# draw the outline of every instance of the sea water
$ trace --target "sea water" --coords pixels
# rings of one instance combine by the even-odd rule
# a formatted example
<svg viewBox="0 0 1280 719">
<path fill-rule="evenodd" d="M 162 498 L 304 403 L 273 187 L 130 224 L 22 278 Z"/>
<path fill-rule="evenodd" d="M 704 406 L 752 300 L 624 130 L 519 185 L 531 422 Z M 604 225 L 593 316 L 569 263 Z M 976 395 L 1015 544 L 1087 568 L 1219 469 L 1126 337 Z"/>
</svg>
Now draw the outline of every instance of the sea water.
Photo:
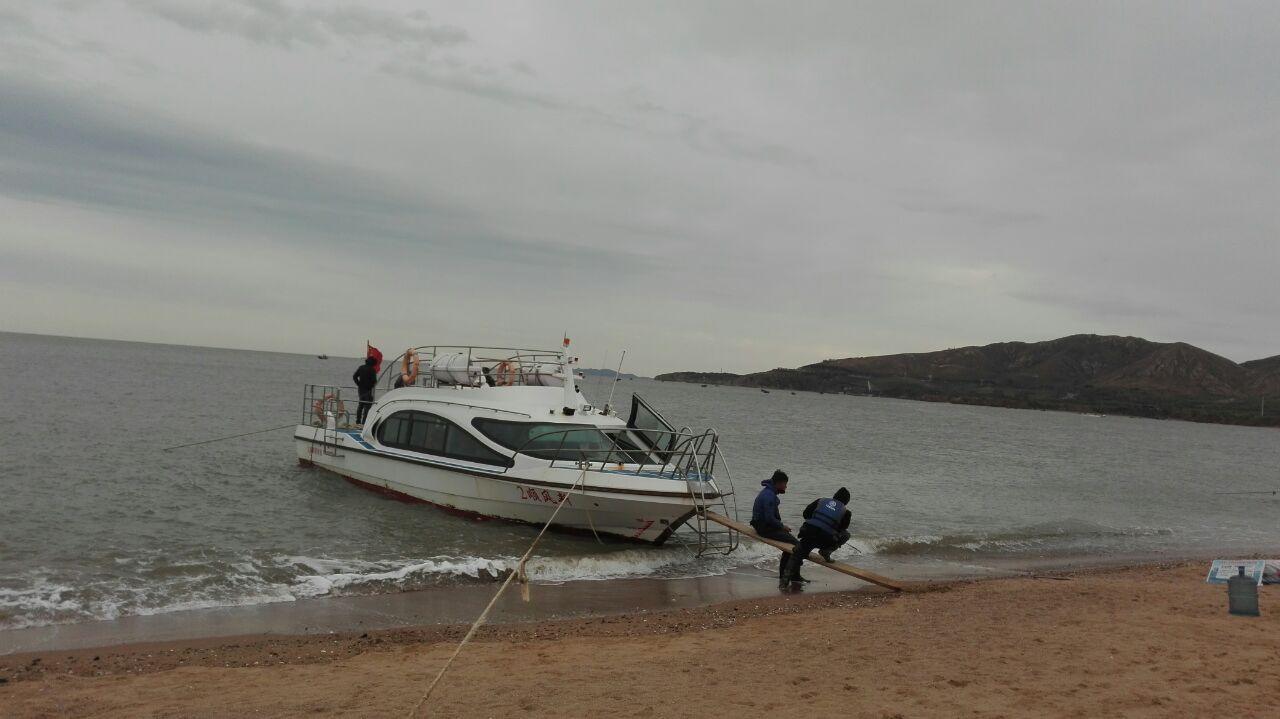
<svg viewBox="0 0 1280 719">
<path fill-rule="evenodd" d="M 356 359 L 0 333 L 0 364 L 4 401 L 0 416 L 0 629 L 309 598 L 384 593 L 493 581 L 514 566 L 538 529 L 497 521 L 478 522 L 368 492 L 324 471 L 299 467 L 288 427 L 303 416 L 303 383 L 349 385 Z M 894 576 L 960 576 L 1082 561 L 1268 551 L 1280 544 L 1279 499 L 1222 492 L 1276 489 L 1280 450 L 1276 430 L 915 402 L 869 397 L 666 383 L 637 379 L 617 382 L 613 404 L 624 409 L 638 392 L 677 425 L 718 430 L 745 519 L 760 481 L 780 467 L 792 477 L 782 501 L 784 520 L 798 528 L 802 506 L 843 486 L 851 491 L 854 562 Z M 591 538 L 548 534 L 529 568 L 535 582 L 705 576 L 747 565 L 773 567 L 775 550 L 748 543 L 732 556 L 696 559 L 687 548 L 599 544 Z M 589 400 L 603 405 L 612 383 L 594 377 L 583 384 Z M 166 447 L 260 430 L 260 434 L 166 451 Z"/>
</svg>

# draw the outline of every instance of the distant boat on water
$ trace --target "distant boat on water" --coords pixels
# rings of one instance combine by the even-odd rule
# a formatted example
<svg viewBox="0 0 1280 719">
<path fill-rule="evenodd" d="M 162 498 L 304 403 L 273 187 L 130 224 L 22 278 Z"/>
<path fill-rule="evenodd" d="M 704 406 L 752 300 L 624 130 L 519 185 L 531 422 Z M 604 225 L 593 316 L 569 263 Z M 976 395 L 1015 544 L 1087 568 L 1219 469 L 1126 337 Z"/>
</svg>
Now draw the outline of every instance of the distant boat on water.
<svg viewBox="0 0 1280 719">
<path fill-rule="evenodd" d="M 759 390 L 763 393 L 768 393 L 770 392 L 766 389 L 762 388 Z"/>
<path fill-rule="evenodd" d="M 318 354 L 318 359 L 325 360 L 329 359 L 327 354 L 320 354 L 319 356 Z"/>
</svg>

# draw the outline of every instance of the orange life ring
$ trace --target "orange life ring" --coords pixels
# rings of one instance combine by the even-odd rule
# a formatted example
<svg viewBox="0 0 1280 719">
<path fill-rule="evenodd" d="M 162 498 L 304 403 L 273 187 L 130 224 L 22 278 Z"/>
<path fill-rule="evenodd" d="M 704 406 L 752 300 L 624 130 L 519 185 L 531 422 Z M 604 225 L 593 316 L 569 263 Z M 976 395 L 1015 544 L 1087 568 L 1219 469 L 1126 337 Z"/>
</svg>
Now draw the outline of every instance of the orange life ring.
<svg viewBox="0 0 1280 719">
<path fill-rule="evenodd" d="M 420 359 L 416 351 L 409 349 L 404 355 L 402 362 L 401 380 L 405 386 L 409 386 L 414 385 L 418 376 L 420 368 Z"/>
<path fill-rule="evenodd" d="M 321 427 L 325 425 L 325 408 L 330 401 L 336 402 L 335 410 L 336 417 L 347 415 L 344 404 L 334 393 L 326 393 L 321 398 L 316 400 L 313 404 L 313 411 Z"/>
<path fill-rule="evenodd" d="M 495 367 L 496 385 L 501 386 L 508 386 L 515 385 L 519 374 L 517 367 L 513 362 L 504 360 Z"/>
</svg>

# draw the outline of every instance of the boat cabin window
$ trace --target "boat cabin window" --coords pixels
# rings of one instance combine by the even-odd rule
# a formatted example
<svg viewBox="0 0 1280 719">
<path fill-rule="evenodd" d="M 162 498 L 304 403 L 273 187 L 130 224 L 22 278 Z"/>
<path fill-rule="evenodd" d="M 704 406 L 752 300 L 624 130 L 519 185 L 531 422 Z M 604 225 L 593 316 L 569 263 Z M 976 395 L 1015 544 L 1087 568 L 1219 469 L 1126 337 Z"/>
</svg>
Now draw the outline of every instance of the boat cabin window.
<svg viewBox="0 0 1280 719">
<path fill-rule="evenodd" d="M 576 460 L 603 461 L 607 458 L 615 462 L 636 463 L 644 461 L 631 456 L 632 445 L 620 441 L 615 448 L 614 437 L 596 427 L 555 423 L 519 422 L 482 418 L 472 419 L 472 425 L 485 436 L 501 446 L 538 458 L 552 460 Z"/>
<path fill-rule="evenodd" d="M 465 429 L 439 416 L 424 412 L 410 410 L 393 413 L 379 424 L 377 431 L 378 442 L 386 446 L 469 461 L 502 466 L 510 466 L 510 459 L 485 446 Z"/>
</svg>

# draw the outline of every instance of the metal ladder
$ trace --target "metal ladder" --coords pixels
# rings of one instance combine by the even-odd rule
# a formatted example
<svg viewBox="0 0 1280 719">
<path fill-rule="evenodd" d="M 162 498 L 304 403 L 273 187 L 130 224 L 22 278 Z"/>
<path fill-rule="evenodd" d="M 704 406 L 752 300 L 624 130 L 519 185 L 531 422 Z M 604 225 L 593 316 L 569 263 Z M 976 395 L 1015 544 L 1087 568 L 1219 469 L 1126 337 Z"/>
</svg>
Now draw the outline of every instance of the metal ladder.
<svg viewBox="0 0 1280 719">
<path fill-rule="evenodd" d="M 711 511 L 737 518 L 736 502 L 728 501 L 735 495 L 728 466 L 718 448 L 718 436 L 710 429 L 703 434 L 689 438 L 676 456 L 671 459 L 673 478 L 683 479 L 695 504 L 695 514 L 681 526 L 692 532 L 695 539 L 696 555 L 700 557 L 709 554 L 728 554 L 736 550 L 739 543 L 738 531 L 707 520 L 706 512 Z M 709 482 L 713 477 L 719 490 L 718 496 L 709 497 L 707 493 Z M 717 464 L 721 471 L 717 474 Z"/>
<path fill-rule="evenodd" d="M 341 457 L 339 439 L 338 425 L 339 415 L 338 408 L 344 406 L 341 399 L 341 388 L 321 385 L 308 385 L 306 395 L 304 399 L 304 422 L 313 403 L 319 403 L 320 411 L 320 428 L 321 450 L 324 455 L 332 457 Z M 328 395 L 333 398 L 327 400 Z"/>
<path fill-rule="evenodd" d="M 327 412 L 322 431 L 322 451 L 324 455 L 334 457 L 342 457 L 339 451 L 337 422 L 337 418 L 333 416 L 333 422 L 329 423 L 329 416 Z"/>
</svg>

